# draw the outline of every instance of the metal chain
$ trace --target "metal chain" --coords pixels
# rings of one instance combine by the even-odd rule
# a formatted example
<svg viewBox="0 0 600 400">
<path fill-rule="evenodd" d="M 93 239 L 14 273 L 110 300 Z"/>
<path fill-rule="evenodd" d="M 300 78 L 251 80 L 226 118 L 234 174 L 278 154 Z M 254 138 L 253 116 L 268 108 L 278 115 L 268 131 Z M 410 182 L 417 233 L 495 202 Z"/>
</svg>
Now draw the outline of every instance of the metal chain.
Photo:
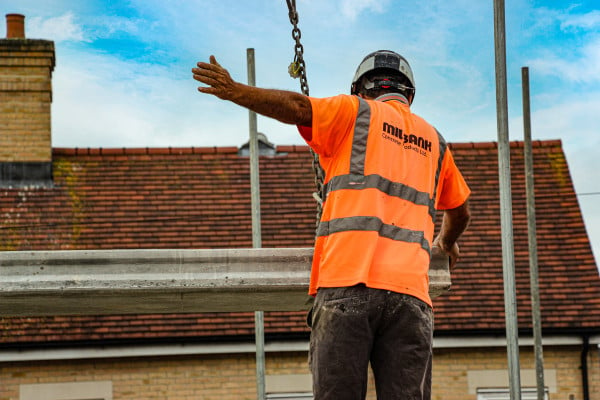
<svg viewBox="0 0 600 400">
<path fill-rule="evenodd" d="M 295 42 L 295 53 L 294 60 L 288 68 L 289 75 L 295 79 L 300 78 L 300 84 L 302 93 L 308 97 L 309 91 L 306 74 L 306 66 L 303 57 L 303 46 L 300 41 L 301 37 L 301 32 L 298 26 L 299 17 L 296 8 L 296 4 L 295 0 L 287 0 L 290 21 L 293 27 L 292 32 L 292 37 Z M 320 165 L 318 156 L 311 148 L 310 151 L 313 157 L 312 165 L 315 176 L 315 181 L 316 191 L 312 194 L 317 203 L 316 222 L 317 227 L 321 218 L 324 194 L 324 172 Z"/>
<path fill-rule="evenodd" d="M 309 90 L 306 75 L 306 69 L 305 62 L 303 58 L 303 46 L 300 41 L 301 37 L 301 32 L 298 26 L 299 17 L 296 9 L 295 0 L 287 0 L 287 3 L 289 11 L 289 18 L 293 27 L 292 32 L 292 37 L 296 43 L 294 48 L 295 52 L 294 61 L 289 65 L 288 71 L 291 77 L 295 78 L 300 78 L 301 92 L 308 96 L 309 94 Z"/>
</svg>

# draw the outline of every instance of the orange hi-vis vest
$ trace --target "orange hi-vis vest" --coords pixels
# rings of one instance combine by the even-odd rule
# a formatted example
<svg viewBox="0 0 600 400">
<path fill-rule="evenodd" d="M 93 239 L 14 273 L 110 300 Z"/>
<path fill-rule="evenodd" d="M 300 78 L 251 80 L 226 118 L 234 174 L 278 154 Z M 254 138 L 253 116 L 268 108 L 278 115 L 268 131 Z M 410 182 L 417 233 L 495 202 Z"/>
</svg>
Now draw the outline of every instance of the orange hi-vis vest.
<svg viewBox="0 0 600 400">
<path fill-rule="evenodd" d="M 322 216 L 317 232 L 309 292 L 314 295 L 319 287 L 345 287 L 363 283 L 370 287 L 412 295 L 430 304 L 428 271 L 433 238 L 436 209 L 452 209 L 464 204 L 471 192 L 457 168 L 442 136 L 426 121 L 411 113 L 408 105 L 398 96 L 390 96 L 393 101 L 373 101 L 346 94 L 322 99 L 310 98 L 313 112 L 312 128 L 299 127 L 300 131 L 309 130 L 309 144 L 319 156 L 325 175 L 325 196 Z"/>
</svg>

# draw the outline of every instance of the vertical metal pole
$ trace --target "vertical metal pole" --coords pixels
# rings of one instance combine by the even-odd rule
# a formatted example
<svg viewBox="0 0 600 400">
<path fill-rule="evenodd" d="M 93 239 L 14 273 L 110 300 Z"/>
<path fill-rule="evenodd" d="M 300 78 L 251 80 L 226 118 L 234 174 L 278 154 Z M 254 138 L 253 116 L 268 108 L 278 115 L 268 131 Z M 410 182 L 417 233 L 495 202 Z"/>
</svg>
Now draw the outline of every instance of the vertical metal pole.
<svg viewBox="0 0 600 400">
<path fill-rule="evenodd" d="M 259 155 L 257 127 L 257 116 L 255 112 L 249 110 L 249 139 L 250 161 L 251 202 L 252 224 L 252 240 L 254 248 L 262 248 L 261 231 L 260 195 L 259 160 Z M 255 78 L 255 60 L 253 48 L 247 48 L 247 55 L 248 83 L 251 87 L 256 85 Z"/>
<path fill-rule="evenodd" d="M 255 331 L 256 353 L 256 370 L 257 392 L 257 400 L 266 400 L 265 375 L 265 358 L 264 325 L 264 311 L 255 311 Z"/>
<path fill-rule="evenodd" d="M 516 287 L 514 265 L 514 246 L 512 224 L 512 203 L 510 165 L 510 147 L 508 129 L 507 83 L 506 64 L 505 21 L 504 0 L 494 0 L 494 26 L 495 48 L 496 88 L 497 121 L 498 135 L 498 149 L 500 196 L 501 226 L 502 236 L 502 252 L 504 287 L 508 368 L 510 388 L 510 400 L 521 400 L 519 351 L 518 344 L 518 326 L 516 302 Z"/>
<path fill-rule="evenodd" d="M 249 131 L 250 169 L 251 195 L 252 231 L 252 240 L 254 248 L 262 248 L 261 227 L 260 198 L 259 157 L 257 126 L 257 116 L 255 112 L 249 110 Z M 265 400 L 265 360 L 264 337 L 264 315 L 263 311 L 255 311 L 255 318 L 256 367 L 257 397 L 260 400 Z M 247 57 L 248 84 L 252 86 L 256 86 L 255 77 L 255 57 L 253 48 L 247 48 Z"/>
<path fill-rule="evenodd" d="M 535 366 L 536 374 L 537 396 L 537 400 L 544 400 L 544 375 L 541 319 L 539 285 L 537 246 L 536 219 L 534 181 L 534 174 L 532 148 L 530 105 L 529 74 L 529 67 L 522 67 L 522 76 L 523 110 L 524 134 L 524 149 L 527 205 L 528 230 L 529 252 L 530 280 L 534 344 Z"/>
</svg>

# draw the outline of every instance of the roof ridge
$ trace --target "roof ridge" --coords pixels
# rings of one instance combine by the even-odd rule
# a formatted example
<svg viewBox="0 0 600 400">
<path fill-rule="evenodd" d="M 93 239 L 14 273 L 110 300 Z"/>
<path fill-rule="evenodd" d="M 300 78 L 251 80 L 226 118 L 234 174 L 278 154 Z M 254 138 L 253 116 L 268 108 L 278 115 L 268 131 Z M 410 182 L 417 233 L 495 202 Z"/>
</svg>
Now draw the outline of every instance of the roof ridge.
<svg viewBox="0 0 600 400">
<path fill-rule="evenodd" d="M 234 146 L 226 146 L 220 147 L 216 146 L 208 147 L 197 147 L 191 146 L 189 147 L 102 147 L 93 148 L 89 147 L 85 148 L 74 147 L 76 148 L 58 147 L 51 148 L 54 155 L 153 155 L 157 154 L 161 155 L 170 154 L 176 155 L 187 154 L 197 154 L 236 153 L 239 149 Z"/>
<path fill-rule="evenodd" d="M 306 151 L 310 148 L 309 147 L 308 145 L 299 145 L 293 144 L 295 145 L 277 145 L 276 148 L 277 152 L 291 152 Z"/>
<path fill-rule="evenodd" d="M 498 142 L 496 141 L 491 142 L 448 142 L 451 148 L 456 149 L 481 149 L 498 148 Z M 540 139 L 538 140 L 532 140 L 532 147 L 553 147 L 555 146 L 562 147 L 562 139 Z M 510 147 L 523 147 L 524 141 L 522 140 L 510 140 Z"/>
<path fill-rule="evenodd" d="M 90 147 L 84 148 L 76 147 L 72 148 L 64 147 L 53 147 L 52 151 L 54 155 L 112 155 L 163 155 L 202 154 L 233 153 L 237 153 L 240 148 L 233 146 L 225 146 L 199 147 L 192 146 L 188 147 L 100 147 L 94 148 Z M 310 146 L 304 145 L 277 145 L 275 149 L 279 152 L 303 152 L 308 150 Z"/>
<path fill-rule="evenodd" d="M 53 154 L 60 155 L 149 155 L 158 154 L 162 155 L 169 154 L 177 155 L 186 154 L 229 153 L 233 153 L 239 151 L 238 147 L 233 146 L 189 147 L 172 147 L 116 147 L 78 148 L 56 147 L 52 148 Z M 477 149 L 498 148 L 498 142 L 493 141 L 491 142 L 449 142 L 452 149 Z M 532 140 L 532 147 L 550 147 L 557 146 L 562 147 L 562 139 Z M 275 149 L 279 152 L 298 152 L 307 150 L 310 146 L 292 144 L 294 145 L 277 145 Z M 511 147 L 523 147 L 523 140 L 514 140 L 510 142 Z"/>
</svg>

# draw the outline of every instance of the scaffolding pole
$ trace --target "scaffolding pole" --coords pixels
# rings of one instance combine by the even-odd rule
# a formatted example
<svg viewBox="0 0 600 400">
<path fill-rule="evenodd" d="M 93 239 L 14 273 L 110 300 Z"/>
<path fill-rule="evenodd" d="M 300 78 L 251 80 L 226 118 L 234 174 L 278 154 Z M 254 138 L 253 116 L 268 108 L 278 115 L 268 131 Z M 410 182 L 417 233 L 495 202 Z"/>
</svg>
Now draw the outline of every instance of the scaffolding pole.
<svg viewBox="0 0 600 400">
<path fill-rule="evenodd" d="M 504 0 L 494 0 L 494 29 L 495 51 L 496 94 L 498 141 L 498 159 L 500 191 L 500 203 L 502 242 L 502 256 L 504 287 L 505 311 L 507 347 L 508 370 L 510 389 L 510 400 L 521 400 L 519 351 L 518 344 L 518 326 L 516 300 L 516 289 L 514 259 L 514 243 L 512 221 L 512 203 L 510 165 L 510 148 L 508 126 L 507 84 L 506 61 L 505 16 Z"/>
<path fill-rule="evenodd" d="M 259 155 L 257 124 L 257 117 L 256 113 L 250 110 L 249 113 L 249 139 L 250 161 L 251 204 L 252 224 L 252 236 L 253 248 L 262 248 L 261 227 L 260 198 Z M 257 400 L 265 400 L 265 353 L 264 330 L 264 311 L 255 311 L 255 332 L 256 354 L 256 366 Z M 255 75 L 255 56 L 253 48 L 247 48 L 247 57 L 248 84 L 251 86 L 256 86 Z"/>
<path fill-rule="evenodd" d="M 529 253 L 530 280 L 532 311 L 535 362 L 537 395 L 537 400 L 544 400 L 544 375 L 541 319 L 539 285 L 537 246 L 536 217 L 535 204 L 534 173 L 532 147 L 530 108 L 529 71 L 528 67 L 522 67 L 522 87 L 523 109 L 524 139 L 524 152 L 526 184 L 527 210 Z"/>
</svg>

